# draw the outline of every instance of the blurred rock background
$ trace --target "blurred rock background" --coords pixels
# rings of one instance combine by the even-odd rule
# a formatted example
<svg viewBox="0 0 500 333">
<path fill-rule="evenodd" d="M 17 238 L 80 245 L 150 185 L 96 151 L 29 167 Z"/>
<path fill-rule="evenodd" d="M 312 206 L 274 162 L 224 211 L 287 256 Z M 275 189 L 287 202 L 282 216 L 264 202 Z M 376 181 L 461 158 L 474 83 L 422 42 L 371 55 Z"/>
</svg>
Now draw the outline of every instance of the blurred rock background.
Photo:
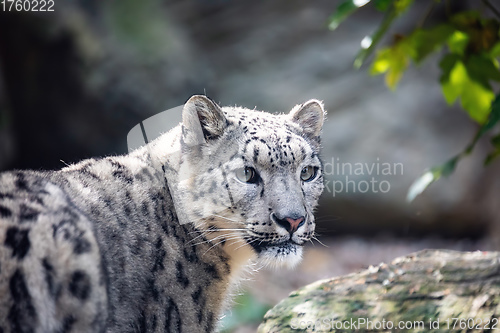
<svg viewBox="0 0 500 333">
<path fill-rule="evenodd" d="M 418 68 L 410 70 L 394 93 L 385 88 L 382 77 L 370 77 L 365 69 L 354 71 L 352 63 L 363 37 L 372 32 L 381 19 L 381 14 L 366 8 L 350 18 L 334 32 L 327 31 L 327 20 L 340 1 L 317 0 L 313 3 L 296 0 L 279 1 L 175 0 L 122 0 L 118 1 L 75 0 L 56 2 L 52 13 L 0 13 L 0 170 L 17 168 L 54 169 L 87 157 L 125 153 L 127 132 L 139 122 L 161 111 L 183 104 L 192 94 L 206 94 L 223 105 L 236 105 L 284 113 L 296 104 L 311 98 L 323 100 L 328 111 L 323 138 L 323 159 L 333 167 L 364 165 L 363 176 L 350 171 L 328 172 L 325 192 L 317 215 L 320 240 L 330 247 L 315 244 L 306 255 L 307 260 L 295 273 L 266 271 L 253 277 L 259 288 L 252 288 L 254 296 L 262 303 L 272 304 L 300 285 L 333 275 L 345 273 L 422 248 L 439 247 L 462 249 L 496 249 L 500 234 L 497 199 L 500 194 L 499 160 L 485 169 L 482 164 L 489 144 L 485 138 L 449 179 L 441 180 L 410 204 L 404 201 L 408 187 L 427 168 L 444 161 L 462 150 L 474 135 L 476 127 L 460 109 L 446 105 L 440 91 L 437 61 L 428 61 Z M 406 32 L 425 9 L 425 4 L 419 1 L 410 13 L 398 22 L 394 31 Z M 376 173 L 377 168 L 392 165 L 391 174 Z M 365 191 L 365 183 L 378 185 Z M 467 7 L 469 1 L 454 4 Z M 431 20 L 443 14 L 436 11 Z"/>
</svg>

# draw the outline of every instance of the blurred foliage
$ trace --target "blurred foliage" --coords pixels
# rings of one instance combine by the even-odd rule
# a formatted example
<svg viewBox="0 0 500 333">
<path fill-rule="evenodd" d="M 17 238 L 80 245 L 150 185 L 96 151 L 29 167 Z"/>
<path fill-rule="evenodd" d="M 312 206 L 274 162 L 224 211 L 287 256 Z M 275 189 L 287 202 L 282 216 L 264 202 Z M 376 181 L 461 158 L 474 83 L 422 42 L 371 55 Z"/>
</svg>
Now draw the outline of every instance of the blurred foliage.
<svg viewBox="0 0 500 333">
<path fill-rule="evenodd" d="M 410 9 L 415 0 L 344 0 L 329 19 L 329 28 L 333 30 L 343 21 L 360 8 L 368 4 L 372 5 L 385 16 L 376 31 L 370 36 L 366 36 L 361 42 L 361 49 L 355 59 L 354 65 L 357 69 L 362 66 L 370 55 L 375 54 L 370 66 L 370 74 L 374 75 L 385 74 L 385 84 L 394 91 L 404 74 L 412 63 L 417 65 L 433 54 L 441 54 L 439 65 L 441 72 L 439 80 L 444 98 L 450 106 L 459 100 L 461 106 L 472 120 L 478 124 L 479 128 L 471 143 L 459 154 L 442 164 L 432 168 L 415 181 L 408 192 L 408 201 L 412 200 L 433 182 L 452 173 L 460 159 L 470 154 L 480 137 L 492 130 L 500 119 L 500 96 L 496 82 L 500 82 L 499 58 L 500 54 L 500 12 L 487 0 L 473 2 L 478 10 L 467 10 L 451 13 L 449 5 L 451 0 L 427 0 L 428 10 L 413 30 L 406 34 L 393 34 L 391 46 L 377 47 L 387 34 L 394 21 Z M 445 17 L 431 27 L 423 27 L 436 6 L 446 6 Z M 486 157 L 485 164 L 488 164 L 500 155 L 500 134 L 492 138 L 493 151 Z"/>
<path fill-rule="evenodd" d="M 159 0 L 145 0 L 141 1 L 131 0 L 121 0 L 105 3 L 105 12 L 110 23 L 109 28 L 113 35 L 120 41 L 120 45 L 128 45 L 127 51 L 132 52 L 138 52 L 137 57 L 149 59 L 162 58 L 164 54 L 157 54 L 162 47 L 168 47 L 171 43 L 170 36 L 164 32 L 170 30 L 171 28 L 162 10 L 162 2 Z"/>
<path fill-rule="evenodd" d="M 261 323 L 265 314 L 272 306 L 267 305 L 260 302 L 253 296 L 249 293 L 245 293 L 238 296 L 235 301 L 235 306 L 233 306 L 231 311 L 222 319 L 222 333 L 226 333 L 233 332 L 236 328 L 246 324 L 252 324 L 257 325 Z"/>
</svg>

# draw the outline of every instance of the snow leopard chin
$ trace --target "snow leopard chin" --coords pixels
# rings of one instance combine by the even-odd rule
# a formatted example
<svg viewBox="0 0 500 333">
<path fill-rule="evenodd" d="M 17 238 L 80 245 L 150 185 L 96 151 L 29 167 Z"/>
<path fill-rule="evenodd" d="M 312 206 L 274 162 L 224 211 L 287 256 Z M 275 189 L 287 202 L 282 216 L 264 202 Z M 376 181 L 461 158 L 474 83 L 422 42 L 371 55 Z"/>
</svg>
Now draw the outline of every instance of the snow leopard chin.
<svg viewBox="0 0 500 333">
<path fill-rule="evenodd" d="M 287 268 L 292 269 L 298 265 L 302 259 L 303 250 L 302 246 L 292 242 L 288 241 L 283 243 L 275 245 L 269 245 L 261 249 L 258 255 L 258 259 L 260 263 L 267 267 L 277 268 L 281 268 L 283 267 Z"/>
</svg>

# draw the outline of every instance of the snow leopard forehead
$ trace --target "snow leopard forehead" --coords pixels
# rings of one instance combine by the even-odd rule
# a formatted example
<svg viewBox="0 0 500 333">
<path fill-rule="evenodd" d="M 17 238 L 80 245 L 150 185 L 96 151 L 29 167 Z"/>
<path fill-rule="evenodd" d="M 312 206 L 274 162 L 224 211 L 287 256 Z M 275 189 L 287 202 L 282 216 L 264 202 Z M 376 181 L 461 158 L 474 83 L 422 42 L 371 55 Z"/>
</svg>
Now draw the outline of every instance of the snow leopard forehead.
<svg viewBox="0 0 500 333">
<path fill-rule="evenodd" d="M 302 162 L 307 161 L 311 163 L 315 166 L 320 166 L 320 162 L 318 156 L 318 145 L 312 145 L 303 134 L 299 126 L 288 119 L 286 115 L 279 114 L 277 115 L 265 112 L 247 109 L 239 107 L 224 107 L 222 110 L 228 121 L 233 124 L 229 128 L 227 137 L 224 138 L 227 144 L 233 144 L 232 140 L 237 140 L 233 143 L 239 147 L 238 151 L 241 158 L 247 163 L 261 166 L 270 169 L 280 169 L 292 167 L 298 167 Z"/>
</svg>

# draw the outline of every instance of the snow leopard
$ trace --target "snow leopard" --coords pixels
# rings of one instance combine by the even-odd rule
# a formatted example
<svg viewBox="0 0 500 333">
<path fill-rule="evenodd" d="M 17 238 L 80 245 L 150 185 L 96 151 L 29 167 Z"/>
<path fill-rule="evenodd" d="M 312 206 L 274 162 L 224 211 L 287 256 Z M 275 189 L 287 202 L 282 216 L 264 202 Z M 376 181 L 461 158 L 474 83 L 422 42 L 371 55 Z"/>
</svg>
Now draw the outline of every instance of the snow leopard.
<svg viewBox="0 0 500 333">
<path fill-rule="evenodd" d="M 323 104 L 315 99 L 296 106 L 287 114 L 276 114 L 237 107 L 221 107 L 206 96 L 196 94 L 186 102 L 182 110 L 182 122 L 176 127 L 127 155 L 87 159 L 55 171 L 11 171 L 0 174 L 0 333 L 46 332 L 216 332 L 219 328 L 219 319 L 228 306 L 231 296 L 246 270 L 259 263 L 280 266 L 293 266 L 300 261 L 303 245 L 315 236 L 314 211 L 323 188 L 322 164 L 320 158 L 320 136 L 325 116 Z"/>
</svg>

